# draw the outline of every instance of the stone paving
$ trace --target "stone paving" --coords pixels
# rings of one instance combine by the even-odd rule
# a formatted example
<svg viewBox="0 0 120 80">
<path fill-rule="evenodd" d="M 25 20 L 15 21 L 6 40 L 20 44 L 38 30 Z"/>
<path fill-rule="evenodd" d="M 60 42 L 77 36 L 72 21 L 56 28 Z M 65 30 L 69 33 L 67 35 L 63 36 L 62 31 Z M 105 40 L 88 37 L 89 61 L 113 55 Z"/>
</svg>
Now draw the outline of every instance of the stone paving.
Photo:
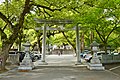
<svg viewBox="0 0 120 80">
<path fill-rule="evenodd" d="M 36 68 L 28 72 L 19 72 L 17 69 L 17 68 L 4 73 L 0 74 L 0 80 L 120 80 L 120 75 L 118 75 L 114 73 L 107 70 L 103 71 L 91 71 L 86 68 L 85 63 L 82 67 L 77 65 L 75 66 L 74 64 L 76 59 L 73 55 L 73 58 L 71 54 L 70 56 L 68 55 L 64 55 L 60 56 L 56 55 L 51 55 L 53 56 L 47 56 L 46 59 L 47 63 L 48 61 L 48 65 L 40 66 L 37 61 L 35 64 Z M 67 61 L 67 60 L 71 60 L 72 61 Z M 58 59 L 58 63 L 57 61 Z"/>
<path fill-rule="evenodd" d="M 46 56 L 46 62 L 48 63 L 48 65 L 45 65 L 45 66 L 74 66 L 77 60 L 76 58 L 74 55 L 61 55 L 59 56 L 59 55 L 48 55 Z M 35 64 L 36 66 L 42 66 L 42 65 L 39 65 L 39 63 L 40 61 L 35 62 Z M 44 66 L 44 65 L 43 66 Z"/>
</svg>

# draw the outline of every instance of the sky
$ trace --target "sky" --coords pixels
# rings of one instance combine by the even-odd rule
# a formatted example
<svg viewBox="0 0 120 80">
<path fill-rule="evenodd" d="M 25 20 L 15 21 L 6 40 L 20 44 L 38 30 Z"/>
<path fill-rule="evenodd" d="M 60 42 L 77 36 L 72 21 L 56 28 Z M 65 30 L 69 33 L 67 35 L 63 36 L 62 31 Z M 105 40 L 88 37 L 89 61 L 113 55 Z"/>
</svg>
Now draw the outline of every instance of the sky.
<svg viewBox="0 0 120 80">
<path fill-rule="evenodd" d="M 0 0 L 0 4 L 5 1 L 6 0 Z"/>
</svg>

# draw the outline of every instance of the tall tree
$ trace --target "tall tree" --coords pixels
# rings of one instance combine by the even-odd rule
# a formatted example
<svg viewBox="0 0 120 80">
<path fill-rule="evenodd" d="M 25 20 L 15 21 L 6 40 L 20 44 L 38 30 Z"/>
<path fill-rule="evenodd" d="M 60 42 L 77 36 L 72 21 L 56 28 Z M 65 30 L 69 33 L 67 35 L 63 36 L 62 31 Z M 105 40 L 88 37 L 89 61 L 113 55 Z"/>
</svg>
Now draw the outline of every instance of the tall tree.
<svg viewBox="0 0 120 80">
<path fill-rule="evenodd" d="M 1 65 L 2 70 L 5 70 L 5 66 L 7 58 L 9 54 L 9 52 L 8 52 L 11 47 L 18 36 L 18 34 L 23 27 L 24 19 L 25 19 L 25 15 L 29 12 L 32 5 L 31 6 L 31 1 L 29 0 L 25 0 L 25 2 L 23 10 L 20 14 L 18 20 L 18 21 L 15 25 L 12 23 L 13 22 L 9 20 L 6 15 L 4 15 L 1 11 L 0 14 L 0 18 L 6 23 L 9 28 L 10 30 L 11 28 L 11 34 L 8 38 L 7 35 L 6 33 L 5 35 L 4 29 L 0 28 L 0 30 L 2 33 L 1 40 L 2 38 L 2 51 L 0 55 L 0 56 L 2 59 L 2 67 Z"/>
<path fill-rule="evenodd" d="M 32 24 L 33 19 L 33 16 L 39 18 L 46 18 L 46 19 L 51 17 L 57 13 L 60 13 L 56 11 L 61 11 L 62 9 L 66 7 L 65 3 L 66 4 L 69 1 L 62 1 L 64 0 L 59 1 L 55 1 L 53 0 L 53 2 L 46 0 L 40 0 L 42 1 L 36 0 L 35 1 L 29 0 L 21 0 L 15 1 L 17 0 L 11 0 L 13 1 L 6 0 L 5 3 L 1 4 L 3 6 L 0 6 L 2 10 L 0 10 L 0 18 L 3 20 L 1 20 L 3 23 L 0 22 L 1 25 L 2 23 L 2 27 L 0 27 L 1 36 L 2 46 L 2 50 L 0 54 L 0 56 L 2 59 L 3 60 L 2 65 L 2 70 L 5 70 L 5 65 L 7 58 L 9 54 L 9 50 L 15 41 L 18 37 L 23 31 L 22 30 L 26 27 L 30 26 L 29 22 L 30 23 Z M 10 32 L 8 33 L 10 34 L 6 34 L 6 31 Z M 58 4 L 58 2 L 61 4 L 57 5 L 55 4 Z M 51 16 L 51 12 L 55 12 L 52 14 Z M 40 15 L 35 15 L 38 14 Z M 30 20 L 31 18 L 32 20 Z M 65 4 L 62 4 L 63 3 Z"/>
<path fill-rule="evenodd" d="M 110 1 L 106 0 L 102 1 L 103 0 L 85 0 L 81 7 L 79 9 L 78 7 L 73 9 L 74 11 L 78 13 L 78 17 L 79 15 L 81 16 L 79 17 L 78 18 L 79 22 L 81 23 L 83 27 L 90 27 L 88 28 L 95 31 L 93 32 L 97 32 L 95 33 L 94 34 L 98 33 L 97 34 L 97 35 L 93 37 L 96 37 L 96 40 L 98 36 L 101 41 L 100 42 L 104 44 L 104 49 L 107 53 L 107 47 L 109 38 L 113 36 L 111 35 L 115 33 L 114 32 L 118 29 L 120 29 L 120 13 L 119 15 L 120 11 L 120 4 L 119 6 L 120 1 L 118 0 L 108 0 Z M 83 8 L 85 9 L 81 11 L 82 8 Z"/>
</svg>

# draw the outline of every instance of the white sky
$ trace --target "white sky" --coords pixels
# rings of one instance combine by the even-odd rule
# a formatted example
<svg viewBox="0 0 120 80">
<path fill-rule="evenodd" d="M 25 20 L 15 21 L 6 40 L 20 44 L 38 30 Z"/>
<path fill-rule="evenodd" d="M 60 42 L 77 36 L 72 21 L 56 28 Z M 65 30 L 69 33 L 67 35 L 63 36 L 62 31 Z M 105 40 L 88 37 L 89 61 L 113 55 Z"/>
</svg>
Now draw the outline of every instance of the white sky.
<svg viewBox="0 0 120 80">
<path fill-rule="evenodd" d="M 6 0 L 0 0 L 0 4 L 5 1 Z"/>
</svg>

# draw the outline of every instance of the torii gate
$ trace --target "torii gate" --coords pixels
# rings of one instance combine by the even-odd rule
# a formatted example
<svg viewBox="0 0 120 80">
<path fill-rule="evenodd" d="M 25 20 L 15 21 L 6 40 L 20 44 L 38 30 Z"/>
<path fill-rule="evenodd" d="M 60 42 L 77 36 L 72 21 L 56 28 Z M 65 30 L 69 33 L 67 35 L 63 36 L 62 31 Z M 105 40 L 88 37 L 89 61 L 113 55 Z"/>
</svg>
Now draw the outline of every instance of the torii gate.
<svg viewBox="0 0 120 80">
<path fill-rule="evenodd" d="M 72 24 L 73 22 L 72 20 L 46 20 L 46 19 L 35 19 L 35 20 L 38 24 L 44 24 L 43 28 L 40 27 L 36 27 L 35 30 L 43 30 L 43 40 L 42 40 L 42 61 L 41 64 L 47 64 L 47 62 L 45 61 L 45 55 L 46 55 L 46 30 L 64 30 L 60 28 L 50 28 L 50 27 L 46 27 L 47 24 Z M 76 61 L 76 64 L 80 64 L 81 63 L 81 60 L 80 60 L 80 54 L 79 53 L 80 53 L 80 41 L 79 40 L 80 37 L 79 37 L 79 28 L 78 25 L 76 25 L 76 28 L 74 28 L 72 30 L 75 29 L 76 30 L 76 53 L 77 53 L 77 61 Z M 71 30 L 70 28 L 69 30 Z M 62 26 L 63 27 L 63 26 Z M 67 30 L 68 30 L 68 29 Z"/>
</svg>

